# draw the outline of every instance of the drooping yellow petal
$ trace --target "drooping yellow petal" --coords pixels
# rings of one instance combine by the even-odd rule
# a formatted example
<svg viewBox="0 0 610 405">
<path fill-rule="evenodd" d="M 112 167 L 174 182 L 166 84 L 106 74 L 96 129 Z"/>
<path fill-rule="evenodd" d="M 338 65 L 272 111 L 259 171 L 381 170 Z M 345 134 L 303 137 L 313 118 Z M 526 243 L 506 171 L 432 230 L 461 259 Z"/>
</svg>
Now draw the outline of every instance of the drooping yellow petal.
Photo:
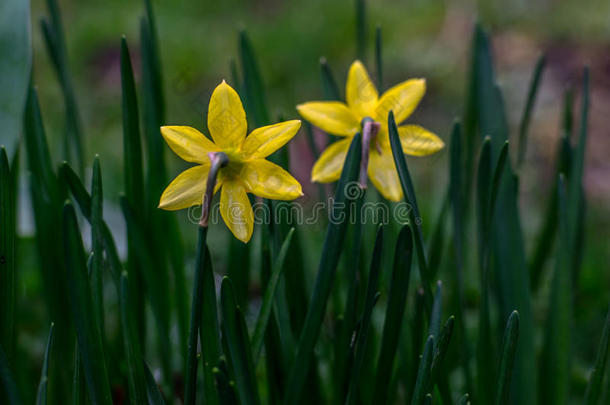
<svg viewBox="0 0 610 405">
<path fill-rule="evenodd" d="M 250 133 L 245 140 L 242 147 L 242 153 L 249 158 L 264 158 L 279 149 L 295 136 L 301 125 L 301 120 L 292 120 L 272 125 L 267 126 L 256 129 Z"/>
<path fill-rule="evenodd" d="M 425 79 L 412 79 L 401 83 L 387 90 L 381 97 L 375 110 L 375 119 L 385 125 L 387 125 L 389 111 L 393 111 L 396 123 L 400 124 L 403 121 L 412 113 L 419 103 L 425 92 L 426 88 Z"/>
<path fill-rule="evenodd" d="M 244 186 L 239 180 L 225 181 L 221 190 L 220 212 L 223 219 L 227 226 L 236 238 L 245 243 L 249 241 L 252 235 L 254 219 L 253 218 L 253 211 Z"/>
<path fill-rule="evenodd" d="M 330 145 L 320 156 L 314 165 L 312 171 L 312 181 L 325 183 L 335 181 L 339 179 L 352 138 L 341 140 Z"/>
<path fill-rule="evenodd" d="M 211 97 L 208 109 L 208 127 L 215 144 L 224 149 L 238 149 L 241 145 L 245 137 L 247 129 L 247 124 L 245 112 L 238 94 L 224 81 L 216 87 Z"/>
<path fill-rule="evenodd" d="M 208 162 L 188 169 L 184 171 L 173 180 L 164 191 L 160 199 L 159 208 L 167 210 L 178 210 L 201 204 L 204 196 L 210 164 L 208 159 Z"/>
<path fill-rule="evenodd" d="M 348 107 L 358 116 L 359 120 L 368 116 L 372 116 L 378 101 L 378 93 L 376 87 L 372 82 L 363 64 L 357 59 L 350 67 L 347 80 L 346 89 L 346 99 Z"/>
<path fill-rule="evenodd" d="M 242 171 L 241 178 L 245 185 L 248 192 L 264 198 L 279 200 L 292 200 L 303 195 L 301 186 L 297 180 L 289 173 L 279 166 L 265 159 L 254 159 L 246 162 Z"/>
<path fill-rule="evenodd" d="M 178 156 L 188 162 L 202 163 L 210 161 L 207 155 L 210 152 L 214 152 L 219 150 L 217 146 L 196 129 L 188 126 L 162 126 L 161 133 L 169 146 Z"/>
<path fill-rule="evenodd" d="M 393 157 L 392 152 L 389 148 L 381 147 L 379 151 L 377 148 L 371 148 L 369 158 L 368 175 L 371 181 L 383 197 L 391 201 L 397 202 L 401 200 L 403 195 L 397 171 Z"/>
<path fill-rule="evenodd" d="M 426 156 L 437 152 L 444 147 L 444 143 L 438 136 L 422 127 L 417 125 L 406 125 L 404 126 L 398 127 L 398 131 L 402 147 L 404 153 L 415 156 Z"/>
<path fill-rule="evenodd" d="M 324 131 L 331 134 L 343 136 L 354 136 L 359 130 L 360 126 L 360 122 L 356 116 L 352 113 L 344 103 L 333 101 L 324 101 L 320 102 L 309 102 L 297 106 L 297 109 L 301 116 L 312 124 L 318 127 Z"/>
</svg>

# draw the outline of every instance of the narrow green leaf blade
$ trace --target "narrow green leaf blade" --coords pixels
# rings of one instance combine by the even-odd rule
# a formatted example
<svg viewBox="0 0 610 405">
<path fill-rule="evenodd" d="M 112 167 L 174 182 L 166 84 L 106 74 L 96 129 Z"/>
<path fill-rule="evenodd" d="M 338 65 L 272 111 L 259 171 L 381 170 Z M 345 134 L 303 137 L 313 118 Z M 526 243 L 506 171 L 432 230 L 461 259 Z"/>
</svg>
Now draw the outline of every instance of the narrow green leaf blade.
<svg viewBox="0 0 610 405">
<path fill-rule="evenodd" d="M 247 331 L 244 319 L 241 311 L 236 303 L 235 297 L 230 280 L 226 277 L 222 281 L 221 292 L 222 328 L 227 344 L 229 361 L 234 374 L 238 396 L 241 404 L 248 405 L 255 405 L 260 404 L 252 359 Z"/>
<path fill-rule="evenodd" d="M 320 60 L 321 77 L 323 93 L 325 99 L 331 101 L 337 101 L 342 99 L 341 94 L 333 73 L 329 64 L 326 58 L 322 57 Z"/>
<path fill-rule="evenodd" d="M 252 117 L 255 127 L 267 125 L 270 123 L 263 82 L 250 41 L 245 31 L 240 32 L 239 44 L 240 58 L 242 67 L 246 106 L 248 116 Z"/>
<path fill-rule="evenodd" d="M 370 330 L 372 313 L 374 305 L 379 297 L 378 288 L 379 277 L 381 266 L 381 262 L 383 243 L 383 227 L 380 225 L 377 232 L 370 267 L 366 293 L 363 313 L 360 322 L 360 328 L 357 335 L 354 363 L 351 371 L 350 380 L 346 405 L 350 405 L 355 403 L 359 395 L 361 373 L 366 353 L 368 336 Z"/>
<path fill-rule="evenodd" d="M 415 386 L 411 402 L 411 405 L 418 405 L 423 403 L 427 388 L 429 383 L 431 366 L 433 356 L 434 340 L 435 340 L 433 336 L 429 336 L 425 345 L 423 354 L 419 363 L 419 367 Z"/>
<path fill-rule="evenodd" d="M 501 352 L 501 358 L 499 370 L 499 375 L 496 393 L 496 405 L 506 404 L 508 401 L 508 397 L 510 390 L 510 383 L 512 375 L 515 354 L 518 342 L 519 328 L 519 315 L 517 311 L 513 311 L 508 320 L 504 334 Z"/>
<path fill-rule="evenodd" d="M 15 335 L 15 328 L 14 324 L 15 320 L 15 268 L 16 252 L 15 248 L 16 238 L 16 220 L 15 201 L 13 180 L 5 147 L 0 147 L 0 345 L 7 350 L 7 356 L 12 357 Z"/>
<path fill-rule="evenodd" d="M 284 269 L 284 264 L 293 235 L 295 228 L 291 228 L 283 243 L 279 253 L 273 265 L 271 276 L 267 284 L 266 288 L 254 331 L 251 341 L 252 350 L 254 358 L 254 364 L 258 363 L 259 358 L 261 353 L 267 324 L 269 320 L 277 286 Z"/>
<path fill-rule="evenodd" d="M 442 283 L 440 280 L 437 282 L 437 286 L 435 294 L 431 313 L 430 318 L 428 335 L 434 336 L 437 342 L 439 337 L 440 331 L 440 327 L 442 312 Z"/>
<path fill-rule="evenodd" d="M 146 389 L 148 401 L 149 405 L 165 405 L 165 402 L 157 384 L 147 364 L 143 361 L 144 376 L 145 374 Z"/>
<path fill-rule="evenodd" d="M 405 198 L 410 207 L 409 216 L 409 223 L 413 224 L 415 245 L 418 259 L 420 275 L 424 290 L 427 308 L 431 308 L 432 296 L 430 288 L 430 283 L 429 270 L 421 224 L 422 222 L 415 195 L 414 188 L 399 138 L 398 131 L 393 112 L 391 110 L 388 119 L 388 123 L 389 135 L 392 152 Z"/>
<path fill-rule="evenodd" d="M 0 381 L 9 404 L 12 405 L 19 405 L 22 403 L 20 398 L 21 398 L 7 357 L 1 344 L 0 345 Z"/>
<path fill-rule="evenodd" d="M 64 207 L 63 219 L 64 247 L 69 288 L 68 289 L 74 323 L 76 327 L 79 349 L 82 355 L 83 366 L 89 393 L 89 397 L 94 404 L 112 404 L 112 402 L 102 347 L 100 332 L 95 321 L 95 316 L 91 299 L 91 291 L 87 273 L 85 255 L 74 208 L 70 203 L 66 203 Z"/>
<path fill-rule="evenodd" d="M 119 302 L 124 349 L 127 360 L 129 391 L 129 396 L 131 403 L 138 404 L 145 403 L 147 394 L 146 385 L 147 384 L 139 339 L 135 329 L 135 325 L 129 293 L 129 285 L 127 272 L 123 271 L 121 275 L 120 284 L 120 291 Z"/>
<path fill-rule="evenodd" d="M 409 285 L 413 250 L 413 241 L 411 228 L 407 225 L 403 225 L 396 242 L 393 268 L 383 330 L 381 348 L 377 364 L 374 393 L 373 397 L 380 403 L 386 403 L 391 374 L 394 364 L 399 341 Z"/>
<path fill-rule="evenodd" d="M 93 254 L 90 274 L 93 297 L 93 303 L 100 331 L 101 331 L 103 340 L 105 328 L 103 293 L 103 228 L 103 192 L 101 172 L 99 157 L 96 155 L 93 165 L 91 201 L 91 232 L 92 250 Z"/>
<path fill-rule="evenodd" d="M 607 314 L 596 358 L 595 364 L 588 383 L 586 391 L 584 405 L 594 405 L 599 404 L 602 389 L 601 386 L 604 376 L 610 344 L 610 306 Z"/>
<path fill-rule="evenodd" d="M 519 141 L 518 148 L 517 169 L 521 166 L 525 158 L 527 146 L 527 140 L 529 128 L 531 120 L 531 116 L 539 88 L 542 76 L 546 63 L 546 54 L 542 54 L 538 59 L 534 69 L 534 72 L 531 80 L 526 102 L 519 127 Z"/>
<path fill-rule="evenodd" d="M 47 404 L 47 393 L 49 365 L 49 360 L 52 347 L 53 343 L 53 337 L 54 323 L 51 323 L 50 330 L 45 351 L 41 373 L 40 381 L 38 386 L 36 402 L 37 405 L 43 405 Z"/>
</svg>

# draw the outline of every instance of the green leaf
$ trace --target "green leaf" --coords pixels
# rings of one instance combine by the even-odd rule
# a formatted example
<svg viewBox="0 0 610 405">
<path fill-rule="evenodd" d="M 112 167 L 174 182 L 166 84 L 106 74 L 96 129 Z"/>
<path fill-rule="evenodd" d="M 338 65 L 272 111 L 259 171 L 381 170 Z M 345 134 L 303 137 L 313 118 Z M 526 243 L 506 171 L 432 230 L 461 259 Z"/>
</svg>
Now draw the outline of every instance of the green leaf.
<svg viewBox="0 0 610 405">
<path fill-rule="evenodd" d="M 342 99 L 340 90 L 335 79 L 330 66 L 326 58 L 322 57 L 320 60 L 321 77 L 324 99 L 332 101 L 338 101 Z"/>
<path fill-rule="evenodd" d="M 406 203 L 409 204 L 409 223 L 413 224 L 415 245 L 418 259 L 420 276 L 422 281 L 425 297 L 426 308 L 430 309 L 432 300 L 432 295 L 430 287 L 430 281 L 429 270 L 421 224 L 422 222 L 415 195 L 414 188 L 400 141 L 396 124 L 393 113 L 391 110 L 388 119 L 389 136 L 392 152 L 405 198 Z"/>
<path fill-rule="evenodd" d="M 74 209 L 70 203 L 65 203 L 63 217 L 64 249 L 69 286 L 68 290 L 74 323 L 76 328 L 79 350 L 82 355 L 83 367 L 87 383 L 90 401 L 95 404 L 112 404 L 112 402 L 102 347 L 102 342 L 91 299 L 91 291 L 87 274 L 85 254 Z"/>
<path fill-rule="evenodd" d="M 12 153 L 18 142 L 23 123 L 22 119 L 26 101 L 31 73 L 32 57 L 30 16 L 30 2 L 25 0 L 4 0 L 0 5 L 0 55 L 0 86 L 3 90 L 0 94 L 0 124 L 3 129 L 0 134 L 0 145 L 8 146 L 8 152 Z"/>
<path fill-rule="evenodd" d="M 218 403 L 217 392 L 214 386 L 213 369 L 216 365 L 222 353 L 220 337 L 215 280 L 211 257 L 208 247 L 206 245 L 205 250 L 205 264 L 202 270 L 202 300 L 201 319 L 199 327 L 200 344 L 203 360 L 204 379 L 205 383 L 204 389 L 205 401 L 209 404 Z"/>
<path fill-rule="evenodd" d="M 0 345 L 6 349 L 8 358 L 12 358 L 15 335 L 15 295 L 16 227 L 16 217 L 14 187 L 13 180 L 5 147 L 0 147 Z"/>
<path fill-rule="evenodd" d="M 82 360 L 78 346 L 78 342 L 76 342 L 75 353 L 75 358 L 73 374 L 72 381 L 72 400 L 73 405 L 82 405 L 86 404 L 86 384 L 82 370 Z"/>
<path fill-rule="evenodd" d="M 83 216 L 88 220 L 91 225 L 92 221 L 92 199 L 75 172 L 71 168 L 68 163 L 64 162 L 59 169 L 59 176 L 67 185 L 80 209 Z M 103 221 L 101 230 L 106 256 L 117 291 L 117 293 L 120 289 L 120 275 L 123 269 L 114 240 L 107 223 Z"/>
<path fill-rule="evenodd" d="M 401 229 L 396 242 L 394 261 L 385 316 L 380 353 L 377 364 L 374 393 L 373 397 L 379 403 L 386 403 L 391 375 L 395 362 L 396 353 L 401 332 L 410 277 L 413 249 L 412 232 L 410 226 L 406 225 Z"/>
<path fill-rule="evenodd" d="M 99 327 L 103 338 L 105 329 L 103 298 L 103 247 L 104 243 L 103 238 L 103 193 L 101 171 L 99 158 L 96 154 L 93 165 L 91 200 L 91 231 L 92 249 L 93 255 L 90 275 L 92 288 L 94 309 L 97 317 Z"/>
<path fill-rule="evenodd" d="M 590 376 L 585 395 L 585 405 L 594 405 L 599 404 L 602 389 L 601 388 L 605 371 L 610 343 L 610 306 L 607 314 L 596 358 L 595 365 Z"/>
<path fill-rule="evenodd" d="M 557 215 L 558 207 L 557 190 L 557 181 L 555 181 L 552 186 L 551 194 L 548 200 L 543 221 L 537 234 L 536 240 L 531 259 L 529 263 L 530 279 L 532 291 L 538 290 L 545 265 L 550 255 L 555 242 L 558 222 Z M 558 179 L 560 173 L 569 174 L 572 157 L 572 148 L 570 144 L 570 139 L 573 129 L 572 107 L 573 103 L 573 93 L 569 88 L 565 93 L 564 99 L 563 120 L 562 134 L 557 145 L 555 174 L 555 178 Z"/>
<path fill-rule="evenodd" d="M 377 25 L 375 33 L 375 57 L 377 77 L 377 87 L 380 92 L 383 90 L 383 75 L 382 52 L 382 31 L 381 26 Z"/>
<path fill-rule="evenodd" d="M 436 278 L 441 266 L 442 260 L 444 256 L 445 244 L 445 226 L 446 218 L 448 214 L 450 206 L 450 196 L 448 192 L 444 198 L 430 239 L 429 247 L 429 260 L 430 278 L 432 279 Z"/>
<path fill-rule="evenodd" d="M 121 275 L 119 300 L 124 349 L 127 360 L 129 391 L 129 396 L 131 403 L 137 404 L 144 403 L 147 395 L 146 384 L 147 384 L 139 339 L 135 328 L 135 324 L 132 309 L 132 305 L 130 301 L 128 275 L 124 270 Z"/>
<path fill-rule="evenodd" d="M 253 405 L 260 404 L 254 370 L 247 330 L 242 312 L 236 303 L 235 297 L 230 280 L 226 277 L 222 280 L 221 293 L 222 330 L 227 343 L 228 351 L 227 355 L 234 374 L 238 396 L 241 404 L 248 405 Z"/>
<path fill-rule="evenodd" d="M 373 308 L 379 297 L 378 287 L 383 245 L 383 225 L 378 226 L 370 267 L 363 312 L 359 323 L 360 327 L 357 336 L 354 362 L 350 374 L 350 380 L 346 404 L 350 405 L 355 403 L 359 395 L 361 373 L 366 353 L 368 337 L 371 325 L 371 319 Z"/>
<path fill-rule="evenodd" d="M 148 401 L 149 405 L 165 405 L 165 402 L 157 384 L 147 364 L 143 361 L 144 376 L 145 374 L 146 389 Z"/>
<path fill-rule="evenodd" d="M 555 269 L 552 281 L 548 316 L 544 332 L 544 341 L 541 358 L 540 373 L 540 398 L 542 403 L 567 403 L 569 395 L 570 379 L 571 373 L 570 369 L 573 301 L 572 294 L 573 290 L 570 246 L 571 238 L 569 223 L 567 193 L 564 175 L 560 175 L 557 192 L 558 198 L 559 239 L 555 256 Z"/>
<path fill-rule="evenodd" d="M 216 384 L 218 388 L 219 396 L 221 405 L 238 405 L 238 402 L 235 391 L 235 382 L 230 380 L 227 366 L 226 361 L 223 356 L 218 363 L 218 366 L 213 369 L 214 376 Z"/>
<path fill-rule="evenodd" d="M 457 405 L 469 405 L 470 403 L 470 399 L 469 394 L 464 394 L 457 403 Z"/>
<path fill-rule="evenodd" d="M 257 321 L 251 341 L 252 350 L 254 358 L 254 364 L 258 363 L 259 358 L 262 350 L 264 336 L 271 312 L 276 290 L 285 266 L 284 264 L 295 228 L 291 228 L 283 243 L 273 266 L 270 278 L 267 283 Z"/>
<path fill-rule="evenodd" d="M 503 339 L 501 354 L 501 360 L 499 370 L 499 375 L 496 393 L 496 399 L 495 403 L 499 405 L 508 403 L 508 397 L 510 390 L 510 384 L 513 368 L 516 349 L 517 347 L 519 331 L 519 315 L 517 311 L 513 311 L 508 319 Z"/>
<path fill-rule="evenodd" d="M 22 403 L 20 397 L 14 377 L 7 357 L 1 344 L 0 345 L 0 381 L 2 385 L 3 392 L 10 405 L 18 405 Z"/>
<path fill-rule="evenodd" d="M 439 333 L 438 339 L 436 340 L 436 344 L 431 365 L 431 375 L 429 383 L 429 391 L 433 388 L 435 383 L 441 383 L 438 378 L 441 378 L 441 371 L 444 359 L 447 353 L 453 332 L 455 320 L 454 316 L 450 316 Z"/>
<path fill-rule="evenodd" d="M 306 378 L 316 342 L 318 338 L 336 270 L 337 265 L 341 254 L 347 226 L 346 215 L 346 204 L 352 203 L 353 196 L 348 195 L 348 186 L 357 180 L 360 163 L 361 147 L 361 135 L 356 135 L 351 144 L 346 158 L 341 176 L 336 189 L 336 197 L 331 208 L 331 215 L 334 220 L 329 223 L 312 295 L 301 335 L 299 341 L 294 361 L 290 370 L 284 403 L 288 405 L 295 403 L 300 396 Z M 360 193 L 359 199 L 365 193 Z"/>
<path fill-rule="evenodd" d="M 142 222 L 142 218 L 137 217 L 134 208 L 125 196 L 120 196 L 121 209 L 127 225 L 128 241 L 132 248 L 133 257 L 128 260 L 135 259 L 142 270 L 140 274 L 130 273 L 130 296 L 134 297 L 131 302 L 137 311 L 141 309 L 135 305 L 139 297 L 135 297 L 137 288 L 141 289 L 145 286 L 149 298 L 157 329 L 159 355 L 165 381 L 170 381 L 172 373 L 171 351 L 166 349 L 170 346 L 170 321 L 167 273 L 155 272 L 159 267 L 157 253 L 152 247 L 150 241 L 145 234 L 146 229 Z M 144 286 L 138 285 L 134 278 L 141 274 L 144 282 Z M 136 324 L 139 319 L 136 314 Z"/>
<path fill-rule="evenodd" d="M 241 66 L 242 66 L 245 104 L 248 115 L 253 121 L 255 127 L 261 127 L 270 123 L 269 115 L 266 102 L 264 87 L 261 76 L 250 41 L 245 31 L 241 31 L 239 39 L 239 47 Z"/>
<path fill-rule="evenodd" d="M 538 59 L 535 67 L 528 92 L 527 99 L 522 116 L 519 128 L 519 141 L 518 148 L 517 169 L 521 166 L 525 158 L 526 153 L 528 132 L 531 119 L 531 115 L 535 102 L 544 68 L 546 64 L 546 55 L 542 54 Z"/>
<path fill-rule="evenodd" d="M 423 354 L 419 363 L 417 378 L 411 402 L 411 405 L 418 405 L 423 403 L 427 388 L 429 384 L 431 365 L 433 356 L 434 340 L 434 336 L 429 336 L 425 345 Z"/>
<path fill-rule="evenodd" d="M 67 161 L 76 165 L 79 169 L 79 173 L 84 174 L 84 156 L 82 126 L 80 115 L 72 82 L 72 78 L 68 65 L 64 31 L 59 8 L 56 0 L 47 0 L 47 5 L 50 15 L 50 21 L 44 19 L 40 22 L 46 47 L 50 57 L 61 88 L 65 106 L 65 123 L 66 127 L 64 141 L 64 157 Z"/>
<path fill-rule="evenodd" d="M 431 312 L 430 319 L 428 335 L 434 336 L 437 341 L 440 333 L 440 325 L 442 312 L 442 282 L 438 281 Z"/>
<path fill-rule="evenodd" d="M 41 376 L 37 392 L 36 405 L 43 405 L 47 403 L 47 391 L 48 381 L 49 361 L 50 353 L 52 348 L 53 342 L 53 337 L 54 323 L 51 323 L 50 330 L 45 351 L 43 363 L 41 372 Z"/>
</svg>

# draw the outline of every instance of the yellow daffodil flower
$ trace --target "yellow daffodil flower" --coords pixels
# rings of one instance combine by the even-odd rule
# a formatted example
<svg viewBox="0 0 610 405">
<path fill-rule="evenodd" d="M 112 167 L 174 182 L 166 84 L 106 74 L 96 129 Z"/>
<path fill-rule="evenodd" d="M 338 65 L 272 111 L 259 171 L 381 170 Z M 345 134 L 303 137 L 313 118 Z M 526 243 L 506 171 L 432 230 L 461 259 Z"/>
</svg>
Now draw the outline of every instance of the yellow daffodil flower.
<svg viewBox="0 0 610 405">
<path fill-rule="evenodd" d="M 297 119 L 255 129 L 246 138 L 247 128 L 246 116 L 239 96 L 224 80 L 214 91 L 210 100 L 208 112 L 208 126 L 213 142 L 194 128 L 186 126 L 165 126 L 161 128 L 161 133 L 172 150 L 181 158 L 197 165 L 184 171 L 170 183 L 161 196 L 159 207 L 166 210 L 178 210 L 202 204 L 211 162 L 207 153 L 224 152 L 228 157 L 228 164 L 220 169 L 214 192 L 221 188 L 220 212 L 223 219 L 235 237 L 244 242 L 249 242 L 253 231 L 253 211 L 247 193 L 270 199 L 291 200 L 303 195 L 301 186 L 295 178 L 279 166 L 265 159 L 269 155 L 284 145 L 295 136 L 302 122 Z"/>
<path fill-rule="evenodd" d="M 401 123 L 414 111 L 425 92 L 425 79 L 413 79 L 405 81 L 389 89 L 379 97 L 376 87 L 371 81 L 363 64 L 358 60 L 353 62 L 349 70 L 346 87 L 346 103 L 333 101 L 308 102 L 297 106 L 299 113 L 307 120 L 324 131 L 344 138 L 330 145 L 321 155 L 312 169 L 312 181 L 326 183 L 339 179 L 352 137 L 361 130 L 362 120 L 368 117 L 379 124 L 379 129 L 375 137 L 370 141 L 368 172 L 368 176 L 373 184 L 386 199 L 399 202 L 403 196 L 390 145 L 387 125 L 389 112 L 393 111 L 397 123 Z M 405 125 L 397 127 L 404 154 L 416 156 L 425 156 L 435 153 L 444 147 L 443 141 L 433 133 L 417 125 Z"/>
</svg>

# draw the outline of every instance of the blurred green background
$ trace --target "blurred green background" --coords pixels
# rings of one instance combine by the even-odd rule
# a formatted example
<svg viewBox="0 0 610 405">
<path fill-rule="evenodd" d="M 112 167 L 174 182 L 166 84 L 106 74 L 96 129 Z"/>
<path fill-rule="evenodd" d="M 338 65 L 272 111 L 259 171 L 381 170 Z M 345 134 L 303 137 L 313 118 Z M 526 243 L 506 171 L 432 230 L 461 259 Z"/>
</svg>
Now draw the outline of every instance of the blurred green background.
<svg viewBox="0 0 610 405">
<path fill-rule="evenodd" d="M 577 326 L 581 331 L 576 338 L 588 365 L 592 363 L 608 299 L 610 251 L 610 140 L 607 123 L 610 106 L 610 4 L 607 0 L 575 1 L 564 0 L 512 1 L 419 0 L 403 1 L 368 1 L 367 65 L 373 75 L 373 47 L 375 25 L 383 28 L 384 88 L 410 77 L 426 77 L 429 89 L 421 105 L 409 121 L 429 128 L 447 141 L 452 121 L 463 112 L 472 28 L 477 19 L 490 32 L 499 81 L 505 96 L 513 137 L 516 133 L 534 64 L 543 51 L 548 58 L 532 122 L 525 165 L 521 168 L 520 185 L 522 225 L 530 248 L 533 233 L 537 230 L 551 189 L 556 146 L 560 133 L 560 115 L 564 88 L 578 85 L 583 64 L 592 67 L 592 105 L 585 173 L 587 208 L 585 253 L 577 299 Z M 239 30 L 246 29 L 254 46 L 267 91 L 268 104 L 274 117 L 297 118 L 296 103 L 322 98 L 319 58 L 326 57 L 343 92 L 347 69 L 355 56 L 354 0 L 237 1 L 229 0 L 218 2 L 153 0 L 159 35 L 167 109 L 167 124 L 191 125 L 205 131 L 207 103 L 212 90 L 224 78 L 231 84 L 230 63 L 236 58 Z M 139 19 L 144 12 L 142 2 L 113 0 L 65 1 L 58 1 L 62 11 L 70 68 L 82 117 L 87 163 L 97 154 L 101 156 L 105 193 L 111 204 L 105 211 L 120 248 L 124 248 L 124 226 L 118 205 L 118 195 L 123 189 L 121 93 L 119 62 L 120 38 L 124 33 L 130 45 L 137 82 L 139 71 Z M 39 19 L 48 14 L 44 0 L 32 1 L 33 71 L 54 161 L 61 161 L 61 139 L 64 128 L 64 108 L 61 92 L 42 39 Z M 34 258 L 28 254 L 28 242 L 20 244 L 24 266 L 19 281 L 21 313 L 32 318 L 20 325 L 20 347 L 34 341 L 42 354 L 46 327 L 41 329 L 39 321 L 45 317 Z M 447 150 L 433 157 L 410 160 L 424 220 L 424 228 L 431 229 L 447 185 Z M 303 133 L 291 141 L 292 170 L 303 184 L 307 203 L 317 199 L 317 190 L 308 182 L 312 161 Z M 20 229 L 23 236 L 31 235 L 33 228 L 27 200 L 27 176 L 23 175 Z M 179 212 L 189 252 L 196 233 L 185 212 Z M 167 149 L 171 175 L 177 175 L 185 165 Z M 212 251 L 226 239 L 211 241 Z M 318 133 L 320 147 L 328 138 Z M 222 262 L 216 269 L 222 273 Z"/>
</svg>

